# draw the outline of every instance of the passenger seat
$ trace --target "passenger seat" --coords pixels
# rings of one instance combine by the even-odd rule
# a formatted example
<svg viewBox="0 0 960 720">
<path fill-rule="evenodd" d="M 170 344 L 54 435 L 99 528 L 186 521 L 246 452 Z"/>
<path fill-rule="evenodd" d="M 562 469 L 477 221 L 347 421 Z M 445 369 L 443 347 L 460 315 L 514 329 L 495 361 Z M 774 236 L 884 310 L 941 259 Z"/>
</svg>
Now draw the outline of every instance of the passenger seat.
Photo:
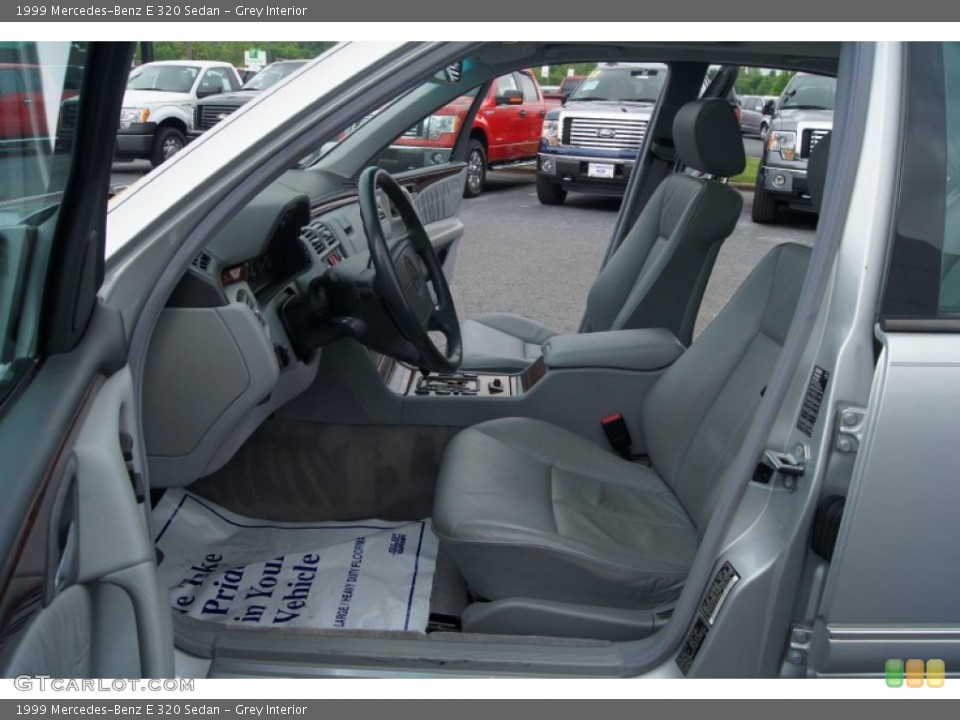
<svg viewBox="0 0 960 720">
<path fill-rule="evenodd" d="M 704 172 L 710 177 L 696 177 L 685 172 L 673 173 L 658 186 L 625 239 L 600 272 L 587 298 L 586 331 L 591 332 L 651 327 L 667 328 L 685 345 L 689 345 L 705 287 L 721 245 L 734 230 L 742 209 L 742 195 L 721 181 L 743 171 L 745 159 L 740 129 L 731 105 L 723 99 L 704 99 L 687 103 L 677 112 L 672 129 L 678 156 L 688 168 Z M 462 368 L 517 373 L 541 355 L 541 345 L 558 332 L 531 319 L 504 313 L 480 315 L 461 323 L 464 353 Z"/>
</svg>

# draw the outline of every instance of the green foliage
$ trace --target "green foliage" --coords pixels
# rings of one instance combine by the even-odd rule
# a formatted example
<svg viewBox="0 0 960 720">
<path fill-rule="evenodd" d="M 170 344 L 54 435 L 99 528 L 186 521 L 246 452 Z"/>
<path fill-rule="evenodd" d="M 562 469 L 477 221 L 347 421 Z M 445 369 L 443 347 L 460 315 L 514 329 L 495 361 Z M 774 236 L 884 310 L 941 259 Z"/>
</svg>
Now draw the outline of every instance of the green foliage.
<svg viewBox="0 0 960 720">
<path fill-rule="evenodd" d="M 766 74 L 758 68 L 745 67 L 741 69 L 735 84 L 735 92 L 739 95 L 779 96 L 794 73 L 783 71 L 773 71 Z"/>
<path fill-rule="evenodd" d="M 184 59 L 225 61 L 239 67 L 244 65 L 244 50 L 258 49 L 266 51 L 269 62 L 288 59 L 304 59 L 316 57 L 336 43 L 332 42 L 254 41 L 243 42 L 207 41 L 201 42 L 175 42 L 164 41 L 153 43 L 155 60 L 179 60 Z M 141 47 L 138 43 L 136 54 L 137 62 L 140 62 Z"/>
<path fill-rule="evenodd" d="M 740 183 L 750 185 L 755 183 L 759 168 L 760 159 L 756 157 L 747 157 L 744 171 L 739 175 L 729 178 L 729 182 L 734 183 Z"/>
</svg>

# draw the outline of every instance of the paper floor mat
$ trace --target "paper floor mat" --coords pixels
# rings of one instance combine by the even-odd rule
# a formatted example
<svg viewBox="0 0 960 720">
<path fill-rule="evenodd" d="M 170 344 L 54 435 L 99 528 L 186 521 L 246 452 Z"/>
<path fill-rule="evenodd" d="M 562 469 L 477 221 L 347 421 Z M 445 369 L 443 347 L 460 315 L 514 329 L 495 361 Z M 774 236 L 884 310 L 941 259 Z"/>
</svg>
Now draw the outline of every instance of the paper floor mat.
<svg viewBox="0 0 960 720">
<path fill-rule="evenodd" d="M 424 631 L 428 622 L 430 596 L 438 545 L 428 520 L 412 522 L 378 521 L 294 523 L 255 520 L 240 516 L 180 489 L 167 491 L 153 512 L 154 538 L 162 557 L 158 569 L 161 584 L 169 589 L 173 609 L 197 619 L 233 625 L 266 628 L 316 628 Z"/>
</svg>

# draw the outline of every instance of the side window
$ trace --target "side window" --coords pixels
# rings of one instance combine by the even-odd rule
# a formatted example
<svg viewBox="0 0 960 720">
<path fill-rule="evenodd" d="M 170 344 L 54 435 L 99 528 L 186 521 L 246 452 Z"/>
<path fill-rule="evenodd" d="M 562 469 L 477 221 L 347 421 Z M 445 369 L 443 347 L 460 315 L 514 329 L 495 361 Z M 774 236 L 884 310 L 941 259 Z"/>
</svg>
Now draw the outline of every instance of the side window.
<svg viewBox="0 0 960 720">
<path fill-rule="evenodd" d="M 49 42 L 12 42 L 3 44 L 0 74 L 0 246 L 0 403 L 37 360 L 42 297 L 52 241 L 59 215 L 59 205 L 71 169 L 74 132 L 81 100 L 77 93 L 85 68 L 87 43 Z"/>
<path fill-rule="evenodd" d="M 519 81 L 520 87 L 524 95 L 524 101 L 528 103 L 534 103 L 540 100 L 535 83 L 526 73 L 517 73 L 516 75 Z"/>
<path fill-rule="evenodd" d="M 912 321 L 960 320 L 960 43 L 912 43 L 908 52 L 908 97 L 906 101 L 898 201 L 882 306 L 882 319 L 893 329 L 922 329 L 926 324 Z"/>
<path fill-rule="evenodd" d="M 444 164 L 450 162 L 454 148 L 478 89 L 474 89 L 439 108 L 423 118 L 401 135 L 393 140 L 388 147 L 376 158 L 376 163 L 391 173 L 407 172 Z"/>
<path fill-rule="evenodd" d="M 501 95 L 508 90 L 516 90 L 518 89 L 516 81 L 512 73 L 497 78 L 496 83 L 496 94 Z"/>
</svg>

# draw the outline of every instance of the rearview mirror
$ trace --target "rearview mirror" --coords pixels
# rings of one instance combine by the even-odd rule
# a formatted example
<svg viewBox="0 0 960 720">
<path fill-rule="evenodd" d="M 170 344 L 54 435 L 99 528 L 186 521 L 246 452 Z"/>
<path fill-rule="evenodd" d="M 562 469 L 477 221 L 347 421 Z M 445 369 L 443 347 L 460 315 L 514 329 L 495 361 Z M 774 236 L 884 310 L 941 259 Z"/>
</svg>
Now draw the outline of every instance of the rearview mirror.
<svg viewBox="0 0 960 720">
<path fill-rule="evenodd" d="M 496 105 L 519 105 L 523 104 L 524 100 L 523 92 L 517 89 L 508 89 L 496 96 Z"/>
</svg>

